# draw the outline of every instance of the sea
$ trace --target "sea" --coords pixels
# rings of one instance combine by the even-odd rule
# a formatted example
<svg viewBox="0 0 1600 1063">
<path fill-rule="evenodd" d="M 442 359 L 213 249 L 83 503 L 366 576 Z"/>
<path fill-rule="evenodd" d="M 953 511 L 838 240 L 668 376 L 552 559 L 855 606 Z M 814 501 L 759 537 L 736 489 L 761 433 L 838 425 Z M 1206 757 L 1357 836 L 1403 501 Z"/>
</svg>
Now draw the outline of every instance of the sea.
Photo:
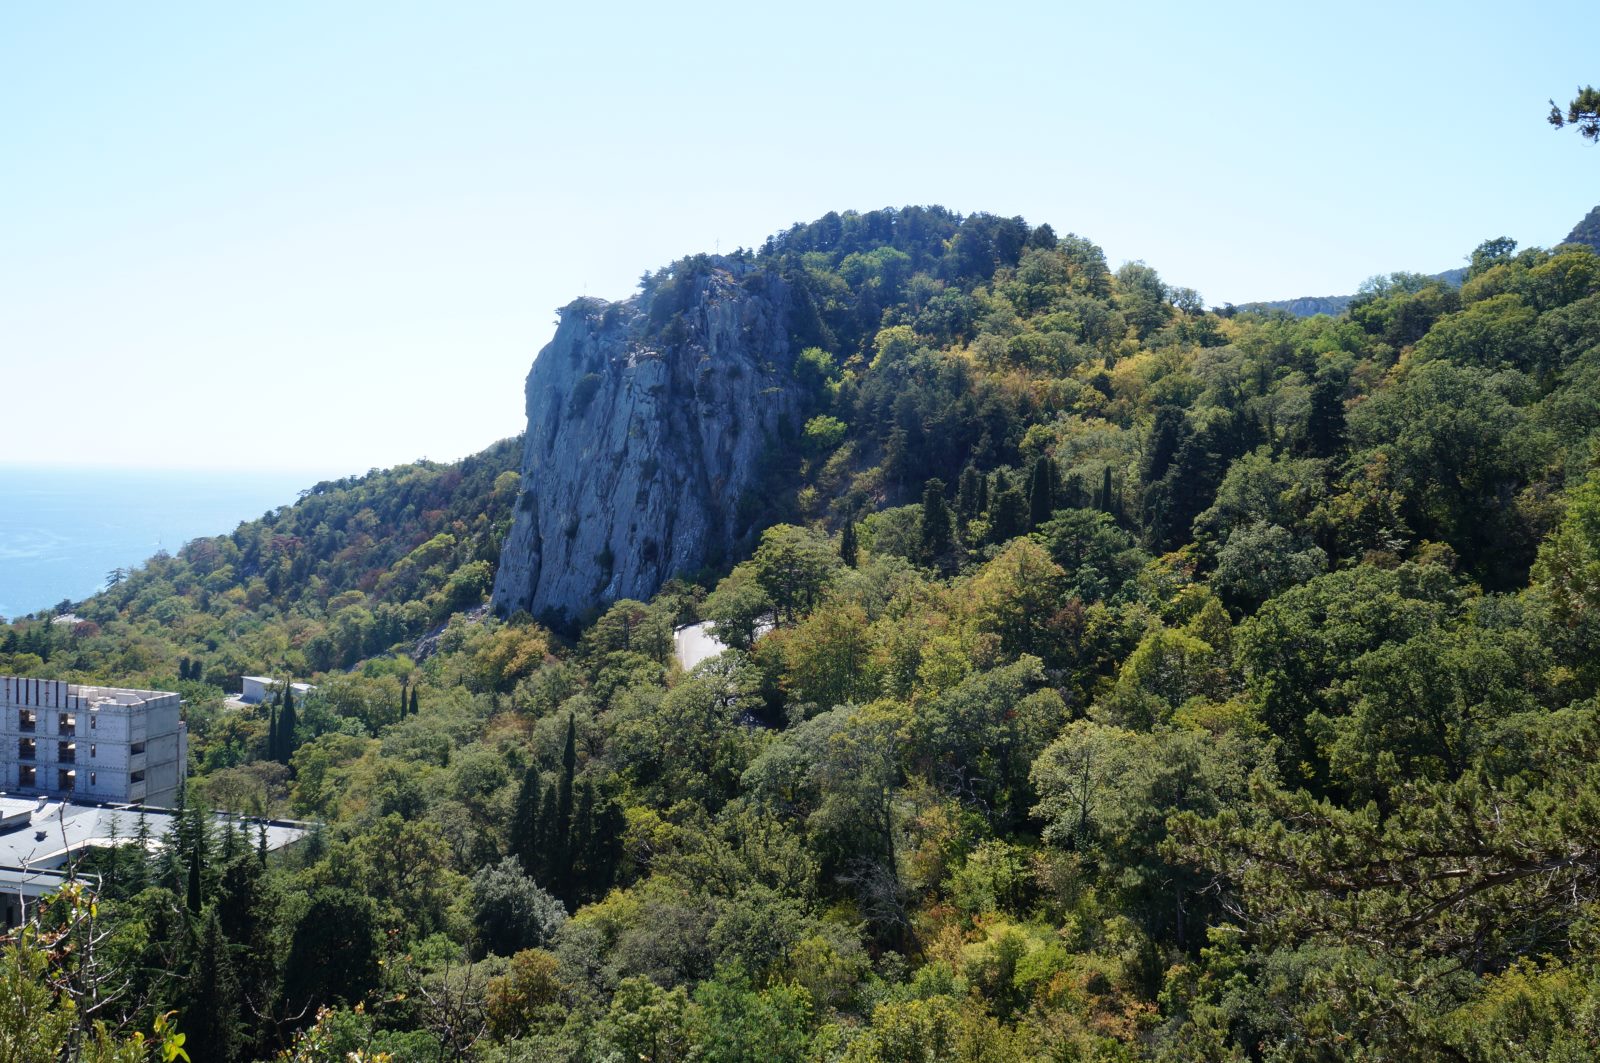
<svg viewBox="0 0 1600 1063">
<path fill-rule="evenodd" d="M 162 550 L 174 552 L 192 538 L 232 532 L 240 523 L 297 500 L 300 491 L 327 477 L 305 472 L 218 471 L 45 468 L 0 465 L 0 617 L 13 618 L 85 598 L 103 588 L 112 569 L 133 568 Z"/>
</svg>

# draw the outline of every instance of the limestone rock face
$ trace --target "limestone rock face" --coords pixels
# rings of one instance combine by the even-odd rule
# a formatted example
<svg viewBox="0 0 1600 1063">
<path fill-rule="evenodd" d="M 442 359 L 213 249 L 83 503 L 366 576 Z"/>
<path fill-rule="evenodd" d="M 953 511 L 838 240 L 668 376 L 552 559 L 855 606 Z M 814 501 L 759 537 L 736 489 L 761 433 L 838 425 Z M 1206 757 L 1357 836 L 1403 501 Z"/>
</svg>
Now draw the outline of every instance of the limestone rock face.
<svg viewBox="0 0 1600 1063">
<path fill-rule="evenodd" d="M 751 531 L 741 519 L 741 497 L 758 479 L 763 460 L 792 423 L 801 403 L 786 332 L 788 293 L 779 279 L 765 275 L 736 276 L 739 266 L 721 261 L 686 275 L 682 268 L 664 287 L 619 303 L 584 298 L 563 308 L 555 336 L 535 359 L 526 384 L 527 429 L 521 470 L 522 491 L 501 553 L 492 604 L 502 615 L 523 609 L 544 620 L 577 620 L 620 598 L 647 598 L 667 579 L 713 561 Z"/>
</svg>

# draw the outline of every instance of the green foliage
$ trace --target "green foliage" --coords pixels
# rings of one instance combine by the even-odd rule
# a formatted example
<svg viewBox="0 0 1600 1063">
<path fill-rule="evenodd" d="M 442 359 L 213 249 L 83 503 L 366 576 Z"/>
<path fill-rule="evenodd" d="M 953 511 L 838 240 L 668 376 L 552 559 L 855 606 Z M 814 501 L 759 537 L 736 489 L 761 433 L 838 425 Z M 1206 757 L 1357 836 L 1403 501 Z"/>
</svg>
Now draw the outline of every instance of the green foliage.
<svg viewBox="0 0 1600 1063">
<path fill-rule="evenodd" d="M 114 1031 L 152 1030 L 168 1055 L 186 1035 L 196 1058 L 393 1059 L 1578 1059 L 1594 1055 L 1600 644 L 1600 258 L 1582 246 L 1520 250 L 1503 238 L 1479 246 L 1463 284 L 1403 273 L 1373 279 L 1339 319 L 1204 311 L 1198 296 L 1135 262 L 1113 274 L 1092 242 L 1012 219 L 913 208 L 830 215 L 731 256 L 690 258 L 644 281 L 642 330 L 673 344 L 712 270 L 783 299 L 803 408 L 762 489 L 787 520 L 646 601 L 606 602 L 583 630 L 561 634 L 481 610 L 512 509 L 527 499 L 513 440 L 453 466 L 424 463 L 317 486 L 296 504 L 120 575 L 66 626 L 35 617 L 0 626 L 0 671 L 180 689 L 195 753 L 188 809 L 168 839 L 86 855 L 76 867 L 101 876 L 99 906 L 44 910 L 5 942 L 0 1056 L 134 1060 L 153 1049 Z M 281 856 L 203 815 L 202 801 L 240 816 L 298 815 L 322 824 Z M 319 689 L 299 703 L 237 708 L 222 697 L 244 673 L 305 677 Z M 729 650 L 687 672 L 674 663 L 674 628 L 706 620 Z M 572 397 L 574 417 L 606 394 L 599 380 Z"/>
</svg>

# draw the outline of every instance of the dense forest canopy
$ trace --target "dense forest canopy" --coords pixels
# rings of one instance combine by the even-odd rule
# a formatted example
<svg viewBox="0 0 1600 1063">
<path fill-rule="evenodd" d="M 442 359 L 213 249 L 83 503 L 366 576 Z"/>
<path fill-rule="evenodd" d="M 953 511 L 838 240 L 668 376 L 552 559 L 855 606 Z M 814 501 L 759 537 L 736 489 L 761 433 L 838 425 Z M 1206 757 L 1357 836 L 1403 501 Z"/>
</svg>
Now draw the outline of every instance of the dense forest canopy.
<svg viewBox="0 0 1600 1063">
<path fill-rule="evenodd" d="M 454 466 L 421 464 L 317 486 L 295 505 L 152 561 L 75 609 L 75 625 L 28 617 L 0 629 L 0 672 L 180 689 L 187 697 L 194 763 L 187 808 L 300 816 L 325 825 L 308 841 L 269 860 L 193 811 L 160 858 L 118 849 L 89 858 L 105 879 L 97 916 L 67 902 L 5 952 L 11 976 L 63 987 L 28 1004 L 61 1044 L 127 1036 L 169 1015 L 196 1060 L 378 1058 L 401 1060 L 1584 1060 L 1600 1051 L 1600 768 L 1600 257 L 1587 245 L 1521 249 L 1501 238 L 1477 247 L 1461 284 L 1403 272 L 1370 280 L 1339 317 L 1214 309 L 1137 261 L 1113 270 L 1092 241 L 1019 219 L 917 208 L 827 215 L 732 256 L 687 258 L 642 280 L 651 342 L 672 343 L 695 276 L 718 269 L 752 288 L 784 281 L 807 416 L 774 450 L 755 505 L 770 524 L 731 568 L 681 574 L 650 601 L 619 601 L 567 633 L 483 607 L 518 492 L 514 439 Z M 319 690 L 293 711 L 223 707 L 240 674 L 313 679 Z M 674 661 L 673 628 L 708 620 L 731 650 L 687 672 Z"/>
</svg>

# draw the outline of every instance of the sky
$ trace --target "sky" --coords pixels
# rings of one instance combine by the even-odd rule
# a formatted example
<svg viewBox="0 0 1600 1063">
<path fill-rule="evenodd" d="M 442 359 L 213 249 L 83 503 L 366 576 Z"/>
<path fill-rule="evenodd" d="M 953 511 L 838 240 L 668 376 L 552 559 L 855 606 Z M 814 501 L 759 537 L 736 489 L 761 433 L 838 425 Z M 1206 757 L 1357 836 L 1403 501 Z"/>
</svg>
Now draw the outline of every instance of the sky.
<svg viewBox="0 0 1600 1063">
<path fill-rule="evenodd" d="M 0 4 L 0 464 L 302 471 L 332 477 L 416 459 L 454 460 L 524 427 L 522 383 L 561 306 L 581 295 L 626 298 L 642 274 L 689 253 L 758 245 L 770 233 L 833 210 L 924 204 L 1026 217 L 1098 241 L 1113 264 L 1138 258 L 1214 303 L 1346 293 L 1375 272 L 1453 268 L 1487 237 L 1549 246 L 1600 201 L 1600 147 L 1544 124 L 1547 101 L 1599 77 L 1586 4 L 1104 4 L 649 3 L 173 3 Z"/>
</svg>

